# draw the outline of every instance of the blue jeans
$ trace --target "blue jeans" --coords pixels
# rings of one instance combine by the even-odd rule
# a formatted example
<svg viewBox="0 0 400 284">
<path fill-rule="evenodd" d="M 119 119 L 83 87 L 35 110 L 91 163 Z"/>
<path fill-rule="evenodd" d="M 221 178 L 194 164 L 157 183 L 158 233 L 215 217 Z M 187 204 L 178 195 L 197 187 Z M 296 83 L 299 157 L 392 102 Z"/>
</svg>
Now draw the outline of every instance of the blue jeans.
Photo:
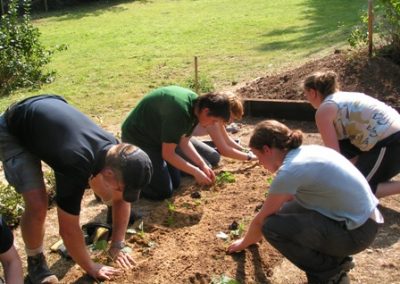
<svg viewBox="0 0 400 284">
<path fill-rule="evenodd" d="M 341 265 L 348 256 L 362 251 L 368 247 L 375 239 L 379 225 L 370 218 L 361 226 L 353 230 L 347 230 L 344 222 L 340 222 L 329 218 L 313 210 L 308 210 L 301 206 L 297 202 L 293 201 L 284 206 L 277 214 L 272 215 L 267 218 L 262 228 L 263 234 L 270 244 L 283 254 L 285 257 L 302 270 L 306 272 L 309 282 L 324 283 L 333 276 L 339 273 L 342 269 Z"/>
<path fill-rule="evenodd" d="M 153 166 L 153 173 L 152 178 L 149 185 L 141 191 L 141 197 L 143 197 L 154 200 L 163 200 L 171 197 L 175 189 L 179 187 L 180 183 L 180 171 L 171 165 L 166 162 L 162 157 L 161 151 L 145 149 L 141 149 L 148 154 Z"/>
</svg>

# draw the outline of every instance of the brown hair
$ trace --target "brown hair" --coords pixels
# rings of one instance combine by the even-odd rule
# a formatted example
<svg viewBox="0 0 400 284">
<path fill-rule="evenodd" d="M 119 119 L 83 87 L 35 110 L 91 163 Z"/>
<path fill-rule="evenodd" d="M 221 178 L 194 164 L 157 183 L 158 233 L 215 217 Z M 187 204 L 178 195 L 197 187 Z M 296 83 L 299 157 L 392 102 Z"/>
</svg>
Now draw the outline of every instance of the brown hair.
<svg viewBox="0 0 400 284">
<path fill-rule="evenodd" d="M 302 144 L 303 138 L 303 134 L 301 130 L 292 130 L 286 126 L 286 125 L 275 120 L 266 120 L 257 124 L 250 139 L 249 146 L 250 147 L 258 150 L 262 150 L 264 145 L 282 150 L 289 150 L 297 148 Z"/>
<path fill-rule="evenodd" d="M 304 80 L 303 85 L 304 89 L 313 89 L 319 92 L 320 95 L 324 98 L 334 93 L 340 89 L 338 80 L 337 75 L 334 71 L 326 71 L 324 72 L 317 72 L 309 76 Z"/>
<path fill-rule="evenodd" d="M 231 114 L 232 118 L 238 120 L 242 119 L 244 112 L 242 101 L 238 96 L 233 93 L 229 92 L 225 93 L 228 95 L 230 107 Z"/>
<path fill-rule="evenodd" d="M 230 104 L 228 96 L 224 93 L 220 92 L 210 92 L 199 96 L 196 100 L 196 105 L 199 111 L 205 108 L 209 108 L 209 116 L 212 116 L 223 119 L 226 122 L 228 122 L 230 118 Z"/>
</svg>

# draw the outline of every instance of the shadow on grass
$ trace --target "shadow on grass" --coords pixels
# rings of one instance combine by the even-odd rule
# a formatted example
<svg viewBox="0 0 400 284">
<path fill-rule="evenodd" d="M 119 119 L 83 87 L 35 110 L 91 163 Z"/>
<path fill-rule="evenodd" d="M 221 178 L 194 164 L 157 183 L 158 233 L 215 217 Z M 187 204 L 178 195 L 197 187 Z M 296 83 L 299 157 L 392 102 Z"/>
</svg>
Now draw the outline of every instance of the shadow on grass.
<svg viewBox="0 0 400 284">
<path fill-rule="evenodd" d="M 61 21 L 74 19 L 77 20 L 89 16 L 99 16 L 107 12 L 118 13 L 126 10 L 126 8 L 119 6 L 121 4 L 135 2 L 139 2 L 145 4 L 151 2 L 147 0 L 100 0 L 96 1 L 82 1 L 73 5 L 60 8 L 51 9 L 47 12 L 34 12 L 31 19 L 38 19 L 50 17 L 55 18 L 55 21 Z"/>
<path fill-rule="evenodd" d="M 366 9 L 366 1 L 359 0 L 355 1 L 336 0 L 328 1 L 308 0 L 299 5 L 298 9 L 304 10 L 303 19 L 310 23 L 307 25 L 293 26 L 282 29 L 276 29 L 263 34 L 264 37 L 269 37 L 278 36 L 285 34 L 288 39 L 270 42 L 261 45 L 255 48 L 260 51 L 271 51 L 280 50 L 290 52 L 296 49 L 303 49 L 307 46 L 310 50 L 308 56 L 327 47 L 327 45 L 333 45 L 344 41 L 349 37 L 352 27 L 360 22 L 360 16 Z"/>
</svg>

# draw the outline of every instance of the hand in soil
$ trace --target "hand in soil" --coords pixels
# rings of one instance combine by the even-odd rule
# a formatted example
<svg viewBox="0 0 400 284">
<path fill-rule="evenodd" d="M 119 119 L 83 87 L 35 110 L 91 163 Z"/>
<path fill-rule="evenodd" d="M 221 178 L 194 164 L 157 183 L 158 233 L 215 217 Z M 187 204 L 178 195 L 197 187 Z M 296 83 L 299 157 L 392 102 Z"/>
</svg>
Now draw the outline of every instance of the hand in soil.
<svg viewBox="0 0 400 284">
<path fill-rule="evenodd" d="M 245 247 L 243 245 L 243 238 L 242 238 L 240 239 L 239 239 L 235 241 L 228 247 L 227 251 L 229 254 L 241 251 L 245 249 Z"/>
<path fill-rule="evenodd" d="M 113 267 L 103 265 L 103 264 L 98 263 L 94 263 L 94 266 L 92 270 L 89 274 L 96 280 L 110 280 L 113 276 L 117 276 L 121 274 L 122 272 L 121 270 Z"/>
<path fill-rule="evenodd" d="M 119 266 L 123 268 L 129 269 L 133 268 L 134 261 L 132 257 L 128 254 L 117 248 L 111 248 L 109 251 L 109 253 L 114 262 Z"/>
</svg>

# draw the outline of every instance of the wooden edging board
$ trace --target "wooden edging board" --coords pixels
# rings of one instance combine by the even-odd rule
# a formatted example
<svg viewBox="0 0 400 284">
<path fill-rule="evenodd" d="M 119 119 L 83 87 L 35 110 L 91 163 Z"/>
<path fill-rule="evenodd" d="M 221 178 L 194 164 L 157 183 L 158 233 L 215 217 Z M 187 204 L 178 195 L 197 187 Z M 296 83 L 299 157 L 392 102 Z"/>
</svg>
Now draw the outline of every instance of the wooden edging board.
<svg viewBox="0 0 400 284">
<path fill-rule="evenodd" d="M 315 114 L 315 109 L 306 101 L 288 100 L 254 99 L 244 99 L 244 110 L 246 116 L 259 117 L 274 118 L 294 120 L 309 121 L 313 121 Z"/>
<path fill-rule="evenodd" d="M 244 99 L 244 110 L 246 116 L 259 117 L 272 118 L 293 120 L 306 121 L 314 121 L 315 117 L 315 110 L 308 101 L 292 100 L 282 100 L 260 99 Z M 399 113 L 400 113 L 400 107 L 394 107 Z"/>
</svg>

